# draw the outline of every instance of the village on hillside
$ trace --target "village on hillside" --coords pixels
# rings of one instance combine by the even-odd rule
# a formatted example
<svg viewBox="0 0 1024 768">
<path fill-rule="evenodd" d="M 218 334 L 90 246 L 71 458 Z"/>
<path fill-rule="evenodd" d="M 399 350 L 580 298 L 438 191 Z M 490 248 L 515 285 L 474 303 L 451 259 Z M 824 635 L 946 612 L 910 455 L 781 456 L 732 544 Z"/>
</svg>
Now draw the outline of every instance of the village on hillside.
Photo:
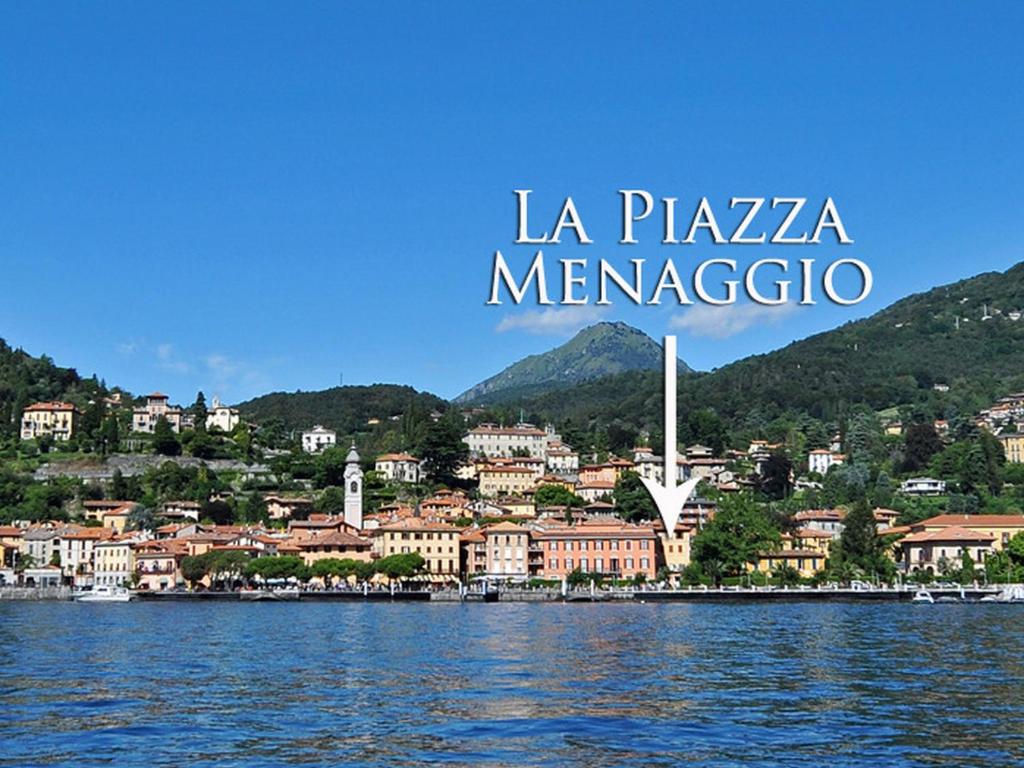
<svg viewBox="0 0 1024 768">
<path fill-rule="evenodd" d="M 1024 581 L 1024 433 L 1024 393 L 1007 396 L 962 423 L 859 419 L 819 446 L 795 455 L 791 445 L 755 438 L 744 449 L 683 445 L 672 473 L 677 482 L 699 478 L 698 492 L 684 504 L 676 529 L 666 532 L 640 478 L 665 483 L 666 466 L 647 435 L 629 452 L 577 451 L 550 425 L 492 423 L 480 408 L 429 413 L 418 426 L 420 456 L 412 445 L 363 457 L 354 442 L 319 424 L 291 434 L 243 421 L 237 409 L 199 396 L 194 407 L 176 407 L 159 391 L 131 403 L 115 393 L 83 411 L 69 402 L 38 402 L 25 407 L 19 420 L 20 467 L 32 466 L 32 481 L 17 488 L 19 503 L 7 506 L 0 532 L 0 585 L 132 588 L 144 592 L 231 590 L 274 584 L 302 584 L 314 589 L 351 589 L 394 584 L 440 588 L 483 581 L 500 584 L 777 585 L 954 581 L 958 584 Z M 872 456 L 884 455 L 887 447 L 901 450 L 900 476 L 870 470 Z M 383 413 L 368 420 L 369 428 L 409 416 Z M 91 458 L 75 445 L 86 428 L 92 439 Z"/>
</svg>

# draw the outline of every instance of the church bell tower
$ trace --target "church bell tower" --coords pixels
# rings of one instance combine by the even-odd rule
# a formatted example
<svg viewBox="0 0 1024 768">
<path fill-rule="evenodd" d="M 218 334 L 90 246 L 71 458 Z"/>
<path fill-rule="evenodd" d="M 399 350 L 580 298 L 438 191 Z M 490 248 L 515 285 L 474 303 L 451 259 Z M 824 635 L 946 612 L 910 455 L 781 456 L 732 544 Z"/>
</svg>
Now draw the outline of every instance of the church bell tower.
<svg viewBox="0 0 1024 768">
<path fill-rule="evenodd" d="M 346 459 L 346 466 L 344 474 L 345 489 L 344 500 L 344 513 L 345 523 L 361 530 L 363 526 L 363 473 L 360 466 L 360 457 L 353 443 Z"/>
</svg>

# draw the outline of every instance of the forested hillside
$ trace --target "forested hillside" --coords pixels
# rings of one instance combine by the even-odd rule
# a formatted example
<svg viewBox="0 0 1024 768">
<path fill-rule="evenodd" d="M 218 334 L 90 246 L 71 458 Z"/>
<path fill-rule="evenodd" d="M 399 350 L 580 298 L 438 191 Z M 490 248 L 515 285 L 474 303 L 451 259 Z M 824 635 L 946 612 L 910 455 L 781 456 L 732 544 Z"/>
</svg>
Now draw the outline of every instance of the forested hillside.
<svg viewBox="0 0 1024 768">
<path fill-rule="evenodd" d="M 679 383 L 681 438 L 701 436 L 687 429 L 688 420 L 697 418 L 716 423 L 713 429 L 753 435 L 780 418 L 791 423 L 811 419 L 829 424 L 840 424 L 855 410 L 901 409 L 935 419 L 974 413 L 1002 395 L 1024 387 L 1024 262 L 1003 273 L 988 273 L 906 298 L 872 316 L 808 338 L 767 354 L 749 357 L 712 372 L 683 375 Z M 502 403 L 511 413 L 523 409 L 532 420 L 566 422 L 583 432 L 659 430 L 661 378 L 658 374 L 633 372 Z"/>
<path fill-rule="evenodd" d="M 90 400 L 107 393 L 104 385 L 94 377 L 83 379 L 75 369 L 59 367 L 47 356 L 34 357 L 22 350 L 11 348 L 5 340 L 0 339 L 0 433 L 7 435 L 16 433 L 22 409 L 33 402 L 58 399 L 73 402 L 83 410 Z"/>
</svg>

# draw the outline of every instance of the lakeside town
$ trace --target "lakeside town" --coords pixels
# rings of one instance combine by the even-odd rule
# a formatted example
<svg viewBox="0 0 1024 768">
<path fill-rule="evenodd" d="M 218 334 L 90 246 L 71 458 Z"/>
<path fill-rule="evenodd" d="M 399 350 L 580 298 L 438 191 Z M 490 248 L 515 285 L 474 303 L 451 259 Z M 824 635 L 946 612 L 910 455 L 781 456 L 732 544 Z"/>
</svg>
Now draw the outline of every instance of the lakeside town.
<svg viewBox="0 0 1024 768">
<path fill-rule="evenodd" d="M 865 584 L 1014 584 L 1024 581 L 1024 521 L 1017 490 L 1024 479 L 1024 393 L 1007 396 L 963 423 L 861 419 L 797 456 L 792 445 L 754 438 L 745 449 L 683 445 L 674 471 L 677 482 L 699 478 L 698 493 L 686 502 L 675 530 L 666 532 L 640 479 L 664 482 L 665 465 L 645 434 L 629 452 L 578 451 L 552 426 L 492 423 L 483 408 L 423 413 L 417 426 L 423 456 L 398 449 L 364 457 L 352 442 L 321 425 L 274 438 L 215 398 L 208 407 L 201 392 L 192 407 L 172 406 L 161 392 L 129 402 L 116 392 L 81 409 L 67 401 L 28 404 L 20 415 L 18 461 L 35 467 L 21 518 L 16 508 L 0 528 L 0 586 L 37 589 L 127 588 L 143 594 L 250 590 L 277 587 L 335 590 L 395 588 L 468 590 L 474 585 L 528 588 L 748 586 L 777 587 Z M 933 468 L 938 476 L 910 473 L 901 480 L 866 471 L 866 451 L 882 455 L 886 446 L 902 446 L 904 468 Z M 369 430 L 410 419 L 410 414 L 383 414 L 367 419 Z M 89 423 L 95 453 L 82 452 Z"/>
</svg>

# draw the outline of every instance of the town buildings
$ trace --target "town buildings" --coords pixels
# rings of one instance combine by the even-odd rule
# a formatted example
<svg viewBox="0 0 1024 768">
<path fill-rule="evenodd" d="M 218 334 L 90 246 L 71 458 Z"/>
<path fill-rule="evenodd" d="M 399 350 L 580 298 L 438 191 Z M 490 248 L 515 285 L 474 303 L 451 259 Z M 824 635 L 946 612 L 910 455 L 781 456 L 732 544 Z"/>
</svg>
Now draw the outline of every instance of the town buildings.
<svg viewBox="0 0 1024 768">
<path fill-rule="evenodd" d="M 397 522 L 381 526 L 374 533 L 374 547 L 379 557 L 386 557 L 397 554 L 419 553 L 424 559 L 427 573 L 443 576 L 453 580 L 458 580 L 460 569 L 460 529 L 452 525 L 410 517 Z"/>
<path fill-rule="evenodd" d="M 808 468 L 809 472 L 825 475 L 831 467 L 845 462 L 845 455 L 832 450 L 820 449 L 810 450 L 808 457 Z"/>
<path fill-rule="evenodd" d="M 616 520 L 595 520 L 572 526 L 555 526 L 535 531 L 533 537 L 539 549 L 539 568 L 537 576 L 550 579 L 561 579 L 578 569 L 582 572 L 603 574 L 618 578 L 634 578 L 638 576 L 653 580 L 657 569 L 656 535 L 653 527 L 634 525 Z"/>
<path fill-rule="evenodd" d="M 927 477 L 917 477 L 906 480 L 901 483 L 901 493 L 913 496 L 928 496 L 941 495 L 946 492 L 946 485 L 945 481 Z"/>
<path fill-rule="evenodd" d="M 174 433 L 178 433 L 192 424 L 181 408 L 170 406 L 168 396 L 159 392 L 154 392 L 147 396 L 145 405 L 133 409 L 132 424 L 133 431 L 141 433 L 153 433 L 157 423 L 161 417 L 165 418 Z"/>
<path fill-rule="evenodd" d="M 320 453 L 327 449 L 335 446 L 337 439 L 336 432 L 321 425 L 316 425 L 311 429 L 302 432 L 301 439 L 302 448 L 306 453 L 315 454 Z"/>
<path fill-rule="evenodd" d="M 377 457 L 375 464 L 375 469 L 386 481 L 415 484 L 420 482 L 421 476 L 420 460 L 408 454 L 402 453 L 389 453 Z"/>
<path fill-rule="evenodd" d="M 214 396 L 206 418 L 206 427 L 208 430 L 217 429 L 229 434 L 237 427 L 240 422 L 240 415 L 237 409 L 231 408 L 222 404 L 217 396 Z"/>
<path fill-rule="evenodd" d="M 548 434 L 530 424 L 521 423 L 514 426 L 506 427 L 490 424 L 482 424 L 468 432 L 464 439 L 471 454 L 494 458 L 524 456 L 545 459 L 548 442 Z"/>
<path fill-rule="evenodd" d="M 47 436 L 56 441 L 65 442 L 71 439 L 74 434 L 79 416 L 79 411 L 73 404 L 59 401 L 34 403 L 23 410 L 21 421 L 20 436 L 22 440 L 32 440 Z"/>
<path fill-rule="evenodd" d="M 536 480 L 532 469 L 516 466 L 493 466 L 482 469 L 478 472 L 479 492 L 481 496 L 491 498 L 504 495 L 514 495 L 521 494 L 533 488 Z"/>
</svg>

